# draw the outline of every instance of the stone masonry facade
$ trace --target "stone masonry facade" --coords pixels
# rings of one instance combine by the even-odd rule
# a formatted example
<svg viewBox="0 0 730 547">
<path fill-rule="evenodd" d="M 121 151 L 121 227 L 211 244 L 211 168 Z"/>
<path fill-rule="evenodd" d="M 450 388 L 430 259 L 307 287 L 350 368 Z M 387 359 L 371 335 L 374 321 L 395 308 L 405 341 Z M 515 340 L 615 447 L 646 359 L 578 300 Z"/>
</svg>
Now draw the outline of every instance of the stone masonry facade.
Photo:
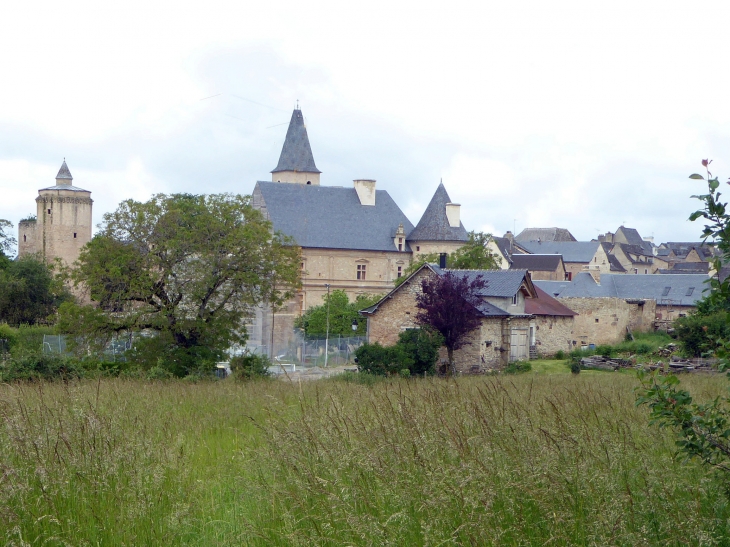
<svg viewBox="0 0 730 547">
<path fill-rule="evenodd" d="M 628 331 L 648 331 L 653 329 L 656 309 L 656 301 L 648 299 L 642 304 L 629 302 L 620 298 L 558 298 L 558 301 L 579 314 L 574 318 L 573 339 L 575 347 L 592 344 L 616 344 L 623 341 Z"/>
</svg>

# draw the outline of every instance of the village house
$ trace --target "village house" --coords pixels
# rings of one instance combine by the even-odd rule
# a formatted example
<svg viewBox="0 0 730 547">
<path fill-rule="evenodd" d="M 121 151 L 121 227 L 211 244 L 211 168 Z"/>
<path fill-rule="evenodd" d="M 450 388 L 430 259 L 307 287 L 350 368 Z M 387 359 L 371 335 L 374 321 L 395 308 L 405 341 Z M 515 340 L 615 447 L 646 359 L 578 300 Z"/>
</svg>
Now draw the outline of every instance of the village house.
<svg viewBox="0 0 730 547">
<path fill-rule="evenodd" d="M 575 319 L 574 330 L 576 346 L 582 346 L 620 343 L 630 331 L 649 331 L 668 328 L 674 320 L 694 311 L 706 285 L 707 276 L 701 274 L 649 275 L 593 274 L 585 272 L 578 275 L 570 282 L 535 281 L 536 285 L 578 314 Z"/>
<path fill-rule="evenodd" d="M 583 242 L 575 241 L 529 242 L 517 242 L 515 239 L 514 246 L 518 251 L 525 253 L 542 255 L 547 254 L 552 254 L 561 255 L 564 265 L 566 273 L 566 278 L 570 279 L 578 273 L 588 270 L 590 264 L 593 260 L 600 245 L 598 241 Z"/>
<path fill-rule="evenodd" d="M 521 269 L 529 271 L 530 275 L 533 280 L 542 280 L 561 281 L 566 279 L 566 270 L 563 262 L 562 255 L 550 254 L 516 254 L 511 257 L 510 269 Z"/>
<path fill-rule="evenodd" d="M 405 281 L 374 305 L 359 312 L 368 319 L 368 342 L 386 345 L 394 345 L 401 331 L 419 327 L 417 320 L 416 295 L 422 291 L 421 282 L 426 276 L 439 276 L 449 272 L 472 279 L 480 275 L 487 285 L 479 292 L 482 303 L 476 311 L 481 316 L 481 325 L 470 335 L 467 345 L 453 353 L 457 372 L 467 373 L 501 368 L 509 362 L 528 359 L 540 353 L 551 354 L 560 350 L 569 350 L 573 339 L 572 328 L 574 313 L 545 293 L 539 293 L 526 270 L 450 270 L 431 264 L 424 264 Z"/>
</svg>

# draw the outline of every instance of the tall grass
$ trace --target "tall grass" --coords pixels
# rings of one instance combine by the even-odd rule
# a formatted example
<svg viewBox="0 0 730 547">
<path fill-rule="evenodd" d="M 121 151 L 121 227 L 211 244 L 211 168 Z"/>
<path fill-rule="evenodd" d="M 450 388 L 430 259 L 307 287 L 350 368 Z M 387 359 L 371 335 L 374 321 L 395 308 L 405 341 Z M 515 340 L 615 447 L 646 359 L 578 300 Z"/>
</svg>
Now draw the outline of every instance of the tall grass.
<svg viewBox="0 0 730 547">
<path fill-rule="evenodd" d="M 331 381 L 296 384 L 274 381 L 239 384 L 232 382 L 148 382 L 114 379 L 91 382 L 0 385 L 0 538 L 8 545 L 477 545 L 727 545 L 730 509 L 726 495 L 697 464 L 675 459 L 672 433 L 648 427 L 646 409 L 634 407 L 634 378 L 627 374 L 545 375 L 527 374 L 512 377 L 388 380 L 369 385 Z M 683 379 L 700 399 L 715 397 L 725 386 L 712 377 Z"/>
</svg>

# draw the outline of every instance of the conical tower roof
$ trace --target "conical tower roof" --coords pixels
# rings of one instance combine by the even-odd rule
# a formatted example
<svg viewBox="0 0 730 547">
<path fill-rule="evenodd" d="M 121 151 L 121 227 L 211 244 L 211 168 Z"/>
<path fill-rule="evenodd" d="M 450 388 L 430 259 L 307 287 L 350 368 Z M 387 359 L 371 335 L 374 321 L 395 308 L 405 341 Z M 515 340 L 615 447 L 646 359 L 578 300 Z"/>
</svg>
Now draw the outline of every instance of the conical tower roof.
<svg viewBox="0 0 730 547">
<path fill-rule="evenodd" d="M 306 128 L 301 110 L 295 109 L 293 112 L 277 167 L 271 172 L 274 173 L 285 171 L 321 173 L 317 168 L 314 161 Z"/>
<path fill-rule="evenodd" d="M 414 230 L 408 236 L 408 241 L 468 241 L 468 234 L 461 222 L 458 227 L 450 227 L 446 211 L 446 204 L 451 203 L 451 200 L 443 184 L 444 183 L 440 183 L 428 206 Z"/>
<path fill-rule="evenodd" d="M 64 158 L 64 160 L 61 167 L 56 177 L 57 185 L 71 185 L 73 178 L 67 165 Z"/>
</svg>

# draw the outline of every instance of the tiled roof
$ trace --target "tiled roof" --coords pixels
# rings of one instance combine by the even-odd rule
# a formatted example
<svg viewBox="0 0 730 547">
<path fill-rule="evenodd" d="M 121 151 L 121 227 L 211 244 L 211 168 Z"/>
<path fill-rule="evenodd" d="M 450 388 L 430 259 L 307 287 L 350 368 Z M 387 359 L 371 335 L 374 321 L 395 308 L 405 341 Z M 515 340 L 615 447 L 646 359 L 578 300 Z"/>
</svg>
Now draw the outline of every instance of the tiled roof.
<svg viewBox="0 0 730 547">
<path fill-rule="evenodd" d="M 510 265 L 512 263 L 511 254 L 511 248 L 510 241 L 508 238 L 492 236 L 492 239 L 495 243 L 503 256 L 507 261 Z"/>
<path fill-rule="evenodd" d="M 671 270 L 676 272 L 691 273 L 708 273 L 710 268 L 710 262 L 676 262 L 672 264 Z"/>
<path fill-rule="evenodd" d="M 644 250 L 650 257 L 653 253 L 651 243 L 643 239 L 640 235 L 636 229 L 620 226 L 617 232 L 621 231 L 628 244 L 632 245 L 636 245 L 644 249 Z"/>
<path fill-rule="evenodd" d="M 582 242 L 572 241 L 566 242 L 519 242 L 518 245 L 531 254 L 562 254 L 564 262 L 587 263 L 592 259 L 598 249 L 599 241 Z"/>
<path fill-rule="evenodd" d="M 551 227 L 549 228 L 526 228 L 519 234 L 515 238 L 516 241 L 521 242 L 539 241 L 544 242 L 559 242 L 576 241 L 575 237 L 565 228 Z"/>
<path fill-rule="evenodd" d="M 664 305 L 670 303 L 683 306 L 693 306 L 702 298 L 708 277 L 706 274 L 642 275 L 612 274 L 601 274 L 599 285 L 589 273 L 581 272 L 574 277 L 572 282 L 559 282 L 535 280 L 533 283 L 551 295 L 563 298 L 572 297 L 586 297 L 590 298 L 613 297 L 628 299 L 655 299 L 658 305 Z"/>
<path fill-rule="evenodd" d="M 578 314 L 558 301 L 536 285 L 537 298 L 531 298 L 525 299 L 525 313 L 532 315 L 569 316 L 574 316 Z"/>
<path fill-rule="evenodd" d="M 306 128 L 301 110 L 295 109 L 293 112 L 277 167 L 272 172 L 290 171 L 320 173 L 315 164 Z"/>
<path fill-rule="evenodd" d="M 627 272 L 620 262 L 617 257 L 611 254 L 607 254 L 608 259 L 610 267 L 610 271 L 614 271 L 622 273 Z"/>
<path fill-rule="evenodd" d="M 282 183 L 265 182 L 259 181 L 254 192 L 258 190 L 263 198 L 269 217 L 275 229 L 291 237 L 302 247 L 391 251 L 397 251 L 393 239 L 398 227 L 402 222 L 406 234 L 414 227 L 385 190 L 376 190 L 375 206 L 361 206 L 355 188 L 348 188 Z M 410 250 L 404 245 L 404 251 Z"/>
<path fill-rule="evenodd" d="M 458 227 L 450 227 L 446 213 L 446 203 L 452 203 L 442 182 L 440 183 L 429 204 L 414 230 L 408 234 L 408 241 L 468 241 L 468 235 L 461 221 Z"/>
<path fill-rule="evenodd" d="M 516 269 L 522 269 L 532 271 L 556 271 L 560 265 L 562 259 L 561 255 L 549 254 L 517 254 L 512 256 L 512 267 Z"/>
</svg>

